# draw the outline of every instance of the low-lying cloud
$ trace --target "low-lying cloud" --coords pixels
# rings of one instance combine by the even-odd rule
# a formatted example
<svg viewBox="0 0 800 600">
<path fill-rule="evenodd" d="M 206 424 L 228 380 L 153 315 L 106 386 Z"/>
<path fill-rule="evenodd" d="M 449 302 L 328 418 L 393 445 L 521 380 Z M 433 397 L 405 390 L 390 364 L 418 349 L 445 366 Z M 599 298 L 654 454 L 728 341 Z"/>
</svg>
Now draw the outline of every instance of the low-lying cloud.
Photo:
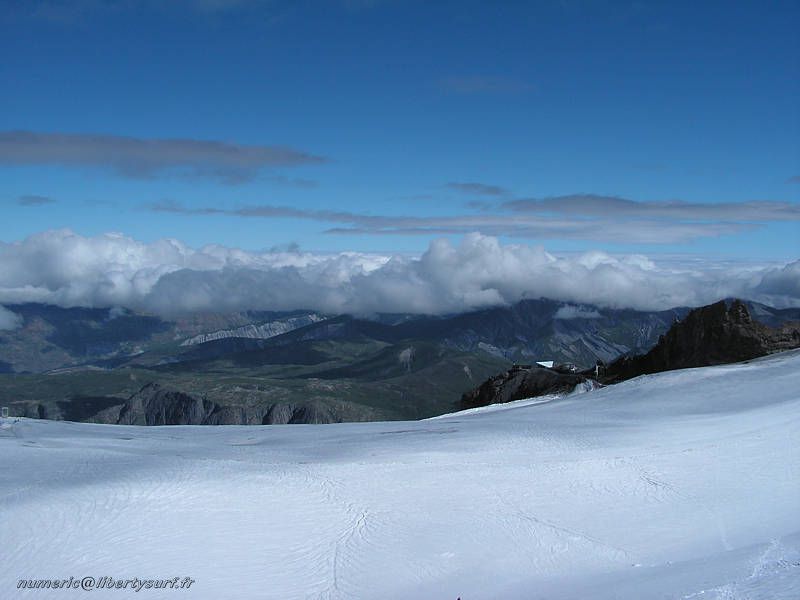
<svg viewBox="0 0 800 600">
<path fill-rule="evenodd" d="M 42 133 L 27 131 L 0 131 L 0 165 L 53 165 L 67 167 L 90 167 L 105 168 L 127 177 L 144 179 L 167 175 L 178 175 L 216 179 L 224 183 L 234 184 L 254 179 L 263 170 L 276 167 L 290 167 L 325 163 L 327 158 L 283 146 L 244 145 L 211 140 L 183 139 L 150 139 L 98 134 Z"/>
<path fill-rule="evenodd" d="M 601 318 L 601 314 L 595 309 L 583 306 L 565 305 L 558 309 L 554 315 L 555 319 L 569 320 L 572 319 L 592 319 Z"/>
<path fill-rule="evenodd" d="M 294 251 L 252 252 L 215 245 L 195 250 L 174 239 L 145 243 L 115 233 L 86 238 L 67 230 L 45 231 L 13 244 L 0 243 L 0 303 L 45 302 L 65 306 L 122 306 L 166 315 L 191 312 L 221 312 L 250 309 L 281 310 L 304 308 L 333 313 L 369 314 L 378 312 L 449 313 L 512 303 L 524 298 L 548 297 L 569 303 L 644 309 L 661 309 L 681 305 L 698 306 L 730 295 L 765 301 L 780 306 L 800 306 L 800 261 L 780 266 L 695 265 L 690 262 L 662 264 L 641 255 L 617 256 L 598 251 L 558 257 L 537 246 L 503 245 L 495 238 L 477 234 L 466 235 L 458 246 L 444 239 L 434 240 L 418 258 L 349 252 L 329 255 Z"/>
<path fill-rule="evenodd" d="M 16 329 L 21 326 L 23 320 L 21 316 L 13 312 L 2 306 L 0 306 L 0 331 L 4 331 Z"/>
</svg>

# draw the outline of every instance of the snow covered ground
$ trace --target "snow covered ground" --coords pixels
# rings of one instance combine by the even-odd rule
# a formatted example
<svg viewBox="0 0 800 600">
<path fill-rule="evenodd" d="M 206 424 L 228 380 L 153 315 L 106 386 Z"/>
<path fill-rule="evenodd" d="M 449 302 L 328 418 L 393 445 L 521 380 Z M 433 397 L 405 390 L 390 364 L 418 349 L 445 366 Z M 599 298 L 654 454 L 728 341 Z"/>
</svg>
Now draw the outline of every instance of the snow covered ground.
<svg viewBox="0 0 800 600">
<path fill-rule="evenodd" d="M 798 599 L 800 589 L 800 352 L 790 352 L 744 364 L 671 372 L 542 403 L 527 401 L 424 421 L 306 426 L 145 428 L 24 420 L 5 422 L 0 432 L 0 598 L 123 598 L 281 599 L 314 598 L 475 600 L 480 599 Z M 18 579 L 88 578 L 195 579 L 190 589 L 96 590 L 17 590 Z"/>
</svg>

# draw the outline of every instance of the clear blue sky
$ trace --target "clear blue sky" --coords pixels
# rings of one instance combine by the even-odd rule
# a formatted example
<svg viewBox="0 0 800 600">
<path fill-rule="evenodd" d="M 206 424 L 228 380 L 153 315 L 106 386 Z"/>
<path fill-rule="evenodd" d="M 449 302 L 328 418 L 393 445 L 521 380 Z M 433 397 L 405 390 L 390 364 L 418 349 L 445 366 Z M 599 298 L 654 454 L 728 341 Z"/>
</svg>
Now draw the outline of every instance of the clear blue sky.
<svg viewBox="0 0 800 600">
<path fill-rule="evenodd" d="M 0 167 L 0 240 L 9 242 L 46 229 L 66 227 L 87 236 L 115 230 L 145 241 L 171 236 L 195 246 L 211 243 L 254 249 L 297 243 L 306 250 L 422 251 L 433 237 L 477 230 L 517 243 L 541 244 L 553 252 L 597 248 L 618 252 L 682 253 L 792 260 L 800 256 L 800 2 L 418 2 L 386 1 L 272 2 L 209 0 L 167 2 L 0 2 Z M 274 159 L 275 146 L 288 147 L 289 159 Z M 226 142 L 224 147 L 202 145 L 206 141 Z M 254 163 L 241 156 L 261 152 Z"/>
</svg>

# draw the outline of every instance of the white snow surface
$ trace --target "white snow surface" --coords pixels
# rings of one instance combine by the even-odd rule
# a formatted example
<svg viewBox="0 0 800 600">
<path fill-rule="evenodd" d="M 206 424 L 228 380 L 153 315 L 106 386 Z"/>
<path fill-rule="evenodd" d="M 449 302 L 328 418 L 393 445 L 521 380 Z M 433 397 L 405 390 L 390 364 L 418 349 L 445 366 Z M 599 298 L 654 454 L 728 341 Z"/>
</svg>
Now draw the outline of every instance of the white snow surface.
<svg viewBox="0 0 800 600">
<path fill-rule="evenodd" d="M 32 598 L 373 599 L 588 599 L 797 600 L 800 587 L 800 352 L 793 351 L 742 364 L 669 372 L 544 402 L 526 401 L 423 421 L 250 427 L 139 427 L 7 419 L 0 430 L 0 598 Z M 189 590 L 17 590 L 18 579 L 72 578 L 161 579 L 189 576 L 196 581 Z"/>
</svg>

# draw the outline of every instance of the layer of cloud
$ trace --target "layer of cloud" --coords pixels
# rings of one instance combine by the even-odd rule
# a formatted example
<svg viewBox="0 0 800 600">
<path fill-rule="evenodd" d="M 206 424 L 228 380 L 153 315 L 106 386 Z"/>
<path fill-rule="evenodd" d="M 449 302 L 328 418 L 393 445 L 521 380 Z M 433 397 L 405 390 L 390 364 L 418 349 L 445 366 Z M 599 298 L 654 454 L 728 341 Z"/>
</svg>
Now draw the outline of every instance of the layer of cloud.
<svg viewBox="0 0 800 600">
<path fill-rule="evenodd" d="M 182 139 L 144 139 L 112 135 L 41 133 L 26 131 L 0 131 L 0 165 L 53 165 L 69 167 L 94 167 L 105 168 L 127 177 L 146 178 L 174 174 L 212 178 L 227 183 L 238 183 L 250 180 L 266 169 L 276 167 L 289 167 L 324 163 L 326 158 L 283 146 L 243 145 L 210 140 Z"/>
<path fill-rule="evenodd" d="M 728 235 L 756 229 L 759 225 L 749 222 L 703 221 L 666 219 L 654 214 L 647 218 L 637 218 L 634 228 L 623 214 L 619 216 L 612 211 L 590 215 L 562 215 L 521 212 L 496 213 L 486 209 L 480 214 L 428 217 L 369 215 L 343 211 L 317 210 L 263 204 L 229 209 L 210 207 L 187 207 L 175 202 L 163 202 L 150 205 L 151 210 L 189 216 L 221 215 L 251 218 L 286 218 L 307 220 L 340 225 L 327 229 L 325 233 L 343 235 L 455 235 L 479 232 L 485 235 L 515 237 L 525 239 L 572 239 L 608 242 L 655 244 L 675 244 L 688 242 L 701 238 Z M 751 211 L 761 206 L 762 221 L 775 220 L 791 213 L 792 207 L 774 207 L 775 203 L 751 203 Z"/>
<path fill-rule="evenodd" d="M 791 183 L 800 184 L 800 175 L 796 175 L 791 177 L 787 180 L 787 183 Z"/>
<path fill-rule="evenodd" d="M 17 197 L 17 204 L 24 206 L 39 206 L 44 205 L 51 204 L 56 202 L 56 200 L 50 197 L 41 195 L 28 194 Z"/>
<path fill-rule="evenodd" d="M 601 318 L 600 313 L 596 310 L 588 307 L 571 305 L 564 305 L 557 310 L 554 316 L 555 319 L 569 320 L 572 319 L 592 319 Z"/>
<path fill-rule="evenodd" d="M 800 261 L 796 261 L 787 265 L 780 269 L 773 269 L 763 274 L 761 281 L 758 286 L 758 291 L 765 300 L 780 304 L 783 298 L 800 298 Z"/>
<path fill-rule="evenodd" d="M 13 312 L 2 306 L 0 306 L 0 331 L 11 330 L 16 329 L 22 325 L 23 320 L 21 316 Z"/>
<path fill-rule="evenodd" d="M 800 203 L 764 201 L 705 203 L 676 201 L 660 202 L 645 202 L 616 197 L 578 194 L 551 198 L 511 200 L 502 203 L 499 207 L 488 203 L 470 203 L 469 207 L 482 213 L 447 216 L 392 216 L 360 214 L 347 211 L 316 210 L 265 204 L 228 209 L 211 207 L 189 208 L 174 202 L 151 205 L 151 210 L 188 215 L 221 215 L 257 218 L 287 218 L 309 220 L 338 225 L 327 229 L 325 233 L 343 235 L 455 235 L 477 232 L 492 236 L 505 236 L 526 239 L 571 239 L 632 244 L 681 244 L 703 238 L 724 236 L 757 229 L 765 223 L 800 220 Z M 476 183 L 451 183 L 473 193 L 491 194 L 502 192 L 502 188 Z"/>
<path fill-rule="evenodd" d="M 496 185 L 474 182 L 450 182 L 446 184 L 447 188 L 463 193 L 467 194 L 485 196 L 504 196 L 510 193 L 507 189 Z"/>
<path fill-rule="evenodd" d="M 505 202 L 502 206 L 519 214 L 545 214 L 550 213 L 584 217 L 599 217 L 611 215 L 615 218 L 659 218 L 680 221 L 717 221 L 740 222 L 795 221 L 800 220 L 800 203 L 764 201 L 705 203 L 695 203 L 680 201 L 636 201 L 618 197 L 587 194 L 576 194 L 542 199 L 522 199 Z"/>
<path fill-rule="evenodd" d="M 250 252 L 214 245 L 195 250 L 174 239 L 145 243 L 117 234 L 84 237 L 65 230 L 41 232 L 14 244 L 0 244 L 0 304 L 33 301 L 69 306 L 121 306 L 164 314 L 253 309 L 311 309 L 334 313 L 407 312 L 441 314 L 512 303 L 524 298 L 547 297 L 573 304 L 659 309 L 680 305 L 699 306 L 731 295 L 766 301 L 781 306 L 800 306 L 800 261 L 783 266 L 681 265 L 673 261 L 665 266 L 639 255 L 615 256 L 599 251 L 558 257 L 537 246 L 503 245 L 496 239 L 478 234 L 466 235 L 458 246 L 444 239 L 434 240 L 420 257 L 351 253 L 328 255 L 289 251 Z"/>
</svg>

